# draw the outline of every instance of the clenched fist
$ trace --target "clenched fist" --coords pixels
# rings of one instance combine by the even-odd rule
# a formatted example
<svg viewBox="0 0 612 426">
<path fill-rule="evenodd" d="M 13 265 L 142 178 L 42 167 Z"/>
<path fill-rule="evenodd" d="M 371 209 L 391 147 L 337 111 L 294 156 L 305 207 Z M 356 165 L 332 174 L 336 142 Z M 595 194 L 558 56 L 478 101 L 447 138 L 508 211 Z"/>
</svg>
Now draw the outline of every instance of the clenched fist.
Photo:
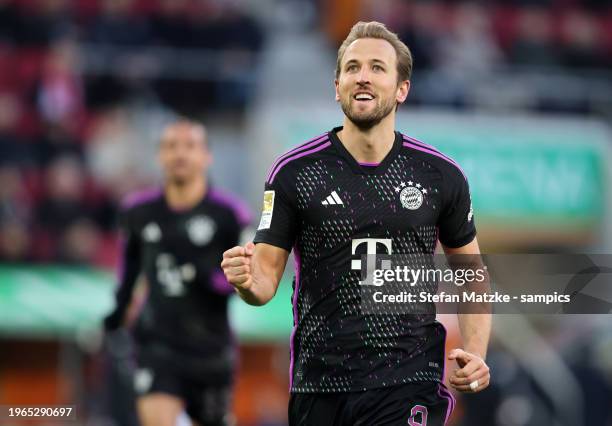
<svg viewBox="0 0 612 426">
<path fill-rule="evenodd" d="M 239 290 L 249 290 L 252 284 L 251 265 L 251 261 L 253 254 L 255 245 L 251 241 L 244 246 L 236 246 L 224 252 L 221 266 L 226 277 L 229 283 Z"/>
</svg>

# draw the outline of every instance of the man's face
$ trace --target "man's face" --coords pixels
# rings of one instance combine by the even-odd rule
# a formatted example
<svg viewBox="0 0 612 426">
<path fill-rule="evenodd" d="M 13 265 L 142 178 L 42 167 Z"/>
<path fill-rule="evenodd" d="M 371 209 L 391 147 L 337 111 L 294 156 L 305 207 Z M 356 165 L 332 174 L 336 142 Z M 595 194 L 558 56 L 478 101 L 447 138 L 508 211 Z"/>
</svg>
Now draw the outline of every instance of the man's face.
<svg viewBox="0 0 612 426">
<path fill-rule="evenodd" d="M 212 159 L 207 147 L 206 136 L 197 126 L 185 123 L 179 123 L 167 127 L 163 133 L 160 146 L 159 155 L 159 160 L 166 179 L 170 182 L 176 184 L 184 184 L 193 180 L 205 173 L 212 160 Z"/>
<path fill-rule="evenodd" d="M 397 65 L 397 56 L 394 48 L 390 43 L 381 39 L 365 38 L 356 40 L 347 47 L 341 62 L 340 75 L 335 82 L 336 90 L 336 100 L 340 101 L 343 112 L 359 129 L 366 130 L 376 125 L 396 108 L 397 103 L 401 103 L 406 99 L 409 88 L 409 81 L 398 82 Z"/>
</svg>

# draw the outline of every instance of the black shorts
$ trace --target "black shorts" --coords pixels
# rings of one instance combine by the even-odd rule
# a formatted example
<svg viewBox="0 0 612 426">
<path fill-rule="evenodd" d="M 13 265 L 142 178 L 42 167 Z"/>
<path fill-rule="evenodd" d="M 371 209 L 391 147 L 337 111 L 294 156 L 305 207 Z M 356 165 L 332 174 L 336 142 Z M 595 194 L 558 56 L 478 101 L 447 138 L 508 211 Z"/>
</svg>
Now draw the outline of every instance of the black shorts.
<svg viewBox="0 0 612 426">
<path fill-rule="evenodd" d="M 228 426 L 234 424 L 232 413 L 232 384 L 214 384 L 206 383 L 196 375 L 188 375 L 170 368 L 165 364 L 144 359 L 139 359 L 138 366 L 134 375 L 134 387 L 137 398 L 154 393 L 162 393 L 174 396 L 182 400 L 185 405 L 185 411 L 191 418 L 202 426 Z"/>
<path fill-rule="evenodd" d="M 445 425 L 454 407 L 454 400 L 447 388 L 442 384 L 435 382 L 409 384 L 360 392 L 332 393 L 292 393 L 289 405 L 289 426 L 357 426 L 361 425 L 392 426 L 441 426 Z"/>
</svg>

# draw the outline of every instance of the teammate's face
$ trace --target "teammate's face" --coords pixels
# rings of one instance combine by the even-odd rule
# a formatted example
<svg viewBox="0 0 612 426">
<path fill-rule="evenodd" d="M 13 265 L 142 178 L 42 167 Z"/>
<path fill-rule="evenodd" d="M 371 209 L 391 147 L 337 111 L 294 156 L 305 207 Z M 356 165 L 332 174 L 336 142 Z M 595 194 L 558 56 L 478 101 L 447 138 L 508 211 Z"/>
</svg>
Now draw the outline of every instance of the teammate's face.
<svg viewBox="0 0 612 426">
<path fill-rule="evenodd" d="M 363 38 L 355 41 L 348 46 L 341 61 L 340 75 L 335 82 L 336 92 L 336 100 L 340 102 L 344 114 L 360 129 L 368 129 L 373 127 L 395 110 L 397 104 L 405 101 L 409 88 L 409 81 L 398 82 L 397 65 L 397 56 L 395 50 L 391 44 L 383 39 Z"/>
<path fill-rule="evenodd" d="M 204 174 L 210 164 L 212 159 L 207 147 L 206 136 L 201 129 L 190 124 L 179 123 L 168 127 L 163 133 L 160 146 L 159 159 L 162 168 L 166 178 L 170 183 L 177 184 L 184 184 L 198 178 Z"/>
</svg>

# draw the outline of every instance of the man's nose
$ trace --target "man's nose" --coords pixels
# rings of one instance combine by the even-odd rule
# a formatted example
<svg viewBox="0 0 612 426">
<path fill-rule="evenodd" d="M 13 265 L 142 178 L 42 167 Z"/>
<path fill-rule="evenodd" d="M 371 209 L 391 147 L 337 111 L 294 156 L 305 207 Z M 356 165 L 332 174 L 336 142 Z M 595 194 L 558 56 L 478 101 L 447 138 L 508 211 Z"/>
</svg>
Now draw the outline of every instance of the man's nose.
<svg viewBox="0 0 612 426">
<path fill-rule="evenodd" d="M 358 83 L 365 84 L 365 83 L 369 83 L 370 81 L 369 77 L 370 73 L 367 67 L 362 67 L 358 75 Z"/>
</svg>

